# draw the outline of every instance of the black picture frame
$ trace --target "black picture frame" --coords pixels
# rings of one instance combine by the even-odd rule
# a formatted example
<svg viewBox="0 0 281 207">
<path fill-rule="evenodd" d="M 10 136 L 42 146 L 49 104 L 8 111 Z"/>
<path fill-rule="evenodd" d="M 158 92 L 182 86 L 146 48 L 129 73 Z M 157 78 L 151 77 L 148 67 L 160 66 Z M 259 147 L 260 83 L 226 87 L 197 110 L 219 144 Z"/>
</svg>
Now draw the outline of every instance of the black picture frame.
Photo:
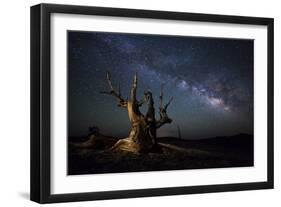
<svg viewBox="0 0 281 207">
<path fill-rule="evenodd" d="M 233 191 L 264 189 L 269 189 L 273 188 L 273 179 L 274 175 L 273 140 L 273 70 L 274 20 L 270 18 L 218 15 L 159 11 L 127 9 L 67 5 L 44 4 L 40 4 L 31 7 L 31 107 L 31 167 L 30 184 L 31 200 L 40 203 L 80 201 L 110 199 L 157 196 L 203 193 Z M 267 26 L 267 39 L 268 43 L 267 54 L 268 63 L 267 67 L 268 79 L 267 89 L 268 95 L 267 99 L 268 107 L 268 116 L 267 125 L 268 129 L 267 140 L 267 181 L 263 182 L 255 182 L 232 184 L 209 185 L 197 186 L 175 187 L 144 189 L 115 191 L 78 193 L 70 194 L 51 194 L 50 173 L 51 168 L 50 155 L 50 150 L 51 146 L 50 139 L 50 123 L 51 119 L 50 110 L 50 99 L 51 95 L 50 84 L 51 77 L 50 70 L 50 34 L 51 30 L 50 23 L 50 15 L 53 13 L 59 13 L 124 17 L 175 20 L 200 22 L 244 24 L 253 25 L 263 25 Z"/>
</svg>

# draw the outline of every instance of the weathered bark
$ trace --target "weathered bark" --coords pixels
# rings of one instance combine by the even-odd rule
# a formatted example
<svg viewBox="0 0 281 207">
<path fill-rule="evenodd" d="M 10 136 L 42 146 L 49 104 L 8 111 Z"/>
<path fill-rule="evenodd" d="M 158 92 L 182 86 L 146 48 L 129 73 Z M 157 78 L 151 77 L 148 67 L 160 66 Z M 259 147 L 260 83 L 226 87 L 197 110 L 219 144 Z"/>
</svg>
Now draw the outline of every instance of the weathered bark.
<svg viewBox="0 0 281 207">
<path fill-rule="evenodd" d="M 148 91 L 144 93 L 144 98 L 141 102 L 137 100 L 137 81 L 138 83 L 137 72 L 134 76 L 133 83 L 131 89 L 129 100 L 123 99 L 121 95 L 120 86 L 118 92 L 113 88 L 111 81 L 111 76 L 109 72 L 107 72 L 107 81 L 110 88 L 110 92 L 102 92 L 102 93 L 111 95 L 117 98 L 118 106 L 122 107 L 127 109 L 129 118 L 131 124 L 131 128 L 128 138 L 120 139 L 112 148 L 112 150 L 121 150 L 130 151 L 136 153 L 145 152 L 149 152 L 155 148 L 157 144 L 156 139 L 156 130 L 162 126 L 167 123 L 171 123 L 172 119 L 169 118 L 166 112 L 168 107 L 172 100 L 172 99 L 163 107 L 163 87 L 161 87 L 160 100 L 160 108 L 159 106 L 160 119 L 156 121 L 155 115 L 155 111 L 153 98 L 152 93 Z M 147 103 L 148 107 L 147 113 L 144 115 L 140 112 L 139 108 L 145 103 Z"/>
</svg>

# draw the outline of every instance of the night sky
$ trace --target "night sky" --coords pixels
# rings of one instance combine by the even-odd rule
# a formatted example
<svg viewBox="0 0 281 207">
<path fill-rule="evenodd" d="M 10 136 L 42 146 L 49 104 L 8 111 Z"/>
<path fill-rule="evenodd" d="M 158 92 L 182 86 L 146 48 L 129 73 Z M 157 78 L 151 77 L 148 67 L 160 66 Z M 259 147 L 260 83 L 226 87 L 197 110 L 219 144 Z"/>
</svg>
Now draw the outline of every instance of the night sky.
<svg viewBox="0 0 281 207">
<path fill-rule="evenodd" d="M 154 35 L 92 32 L 68 31 L 68 136 L 80 136 L 88 134 L 88 126 L 98 126 L 102 134 L 122 138 L 127 137 L 130 127 L 127 110 L 123 108 L 118 107 L 116 99 L 112 96 L 102 94 L 99 92 L 109 90 L 106 80 L 106 70 L 111 72 L 113 85 L 117 89 L 119 83 L 124 99 L 128 96 L 134 73 L 138 71 L 138 99 L 142 99 L 144 90 L 149 90 L 153 92 L 156 110 L 158 119 L 159 96 L 161 84 L 164 84 L 164 102 L 173 96 L 173 101 L 168 109 L 168 116 L 173 119 L 172 124 L 167 124 L 158 130 L 158 137 L 165 136 L 178 137 L 178 126 L 184 139 L 194 139 L 233 135 L 241 133 L 253 134 L 253 40 L 194 37 Z M 145 104 L 140 110 L 146 111 Z"/>
</svg>

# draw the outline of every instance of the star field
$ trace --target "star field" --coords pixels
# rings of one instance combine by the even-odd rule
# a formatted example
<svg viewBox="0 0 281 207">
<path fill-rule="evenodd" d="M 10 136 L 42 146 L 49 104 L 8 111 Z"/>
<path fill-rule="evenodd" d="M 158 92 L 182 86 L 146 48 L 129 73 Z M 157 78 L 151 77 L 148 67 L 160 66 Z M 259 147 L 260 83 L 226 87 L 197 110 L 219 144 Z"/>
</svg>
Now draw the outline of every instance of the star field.
<svg viewBox="0 0 281 207">
<path fill-rule="evenodd" d="M 106 70 L 110 71 L 112 75 L 112 84 L 117 88 L 119 83 L 124 99 L 128 96 L 134 72 L 138 72 L 139 81 L 138 88 L 138 99 L 142 99 L 144 90 L 151 90 L 154 96 L 155 106 L 159 107 L 159 96 L 161 84 L 164 84 L 164 98 L 167 102 L 172 95 L 174 99 L 168 110 L 168 114 L 173 120 L 173 124 L 167 124 L 158 131 L 158 136 L 177 136 L 177 126 L 179 126 L 183 139 L 194 139 L 218 136 L 232 135 L 240 133 L 253 134 L 253 40 L 173 36 L 111 33 L 95 32 L 84 32 L 68 31 L 68 132 L 70 136 L 78 136 L 85 135 L 89 126 L 98 126 L 103 134 L 110 135 L 122 138 L 128 136 L 130 125 L 126 109 L 117 107 L 117 102 L 113 97 L 101 94 L 100 92 L 108 89 L 106 81 Z M 141 109 L 144 113 L 146 109 L 144 105 Z"/>
</svg>

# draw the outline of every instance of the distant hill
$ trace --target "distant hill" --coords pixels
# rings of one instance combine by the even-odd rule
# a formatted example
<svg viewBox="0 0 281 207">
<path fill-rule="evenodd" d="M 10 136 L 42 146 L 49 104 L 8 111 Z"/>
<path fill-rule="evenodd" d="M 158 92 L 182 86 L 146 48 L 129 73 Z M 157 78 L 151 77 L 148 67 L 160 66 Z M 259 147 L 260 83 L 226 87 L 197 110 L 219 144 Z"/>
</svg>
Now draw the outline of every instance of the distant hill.
<svg viewBox="0 0 281 207">
<path fill-rule="evenodd" d="M 252 149 L 250 148 L 253 147 L 254 139 L 253 141 L 253 136 L 248 134 L 241 134 L 243 133 L 231 136 L 223 136 L 208 138 L 201 139 L 195 140 L 191 140 L 181 139 L 174 137 L 162 137 L 158 138 L 158 141 L 161 142 L 172 144 L 181 145 L 185 147 L 196 146 L 201 146 L 205 145 L 209 147 L 213 146 L 216 147 L 237 148 L 241 149 L 246 150 Z"/>
</svg>

